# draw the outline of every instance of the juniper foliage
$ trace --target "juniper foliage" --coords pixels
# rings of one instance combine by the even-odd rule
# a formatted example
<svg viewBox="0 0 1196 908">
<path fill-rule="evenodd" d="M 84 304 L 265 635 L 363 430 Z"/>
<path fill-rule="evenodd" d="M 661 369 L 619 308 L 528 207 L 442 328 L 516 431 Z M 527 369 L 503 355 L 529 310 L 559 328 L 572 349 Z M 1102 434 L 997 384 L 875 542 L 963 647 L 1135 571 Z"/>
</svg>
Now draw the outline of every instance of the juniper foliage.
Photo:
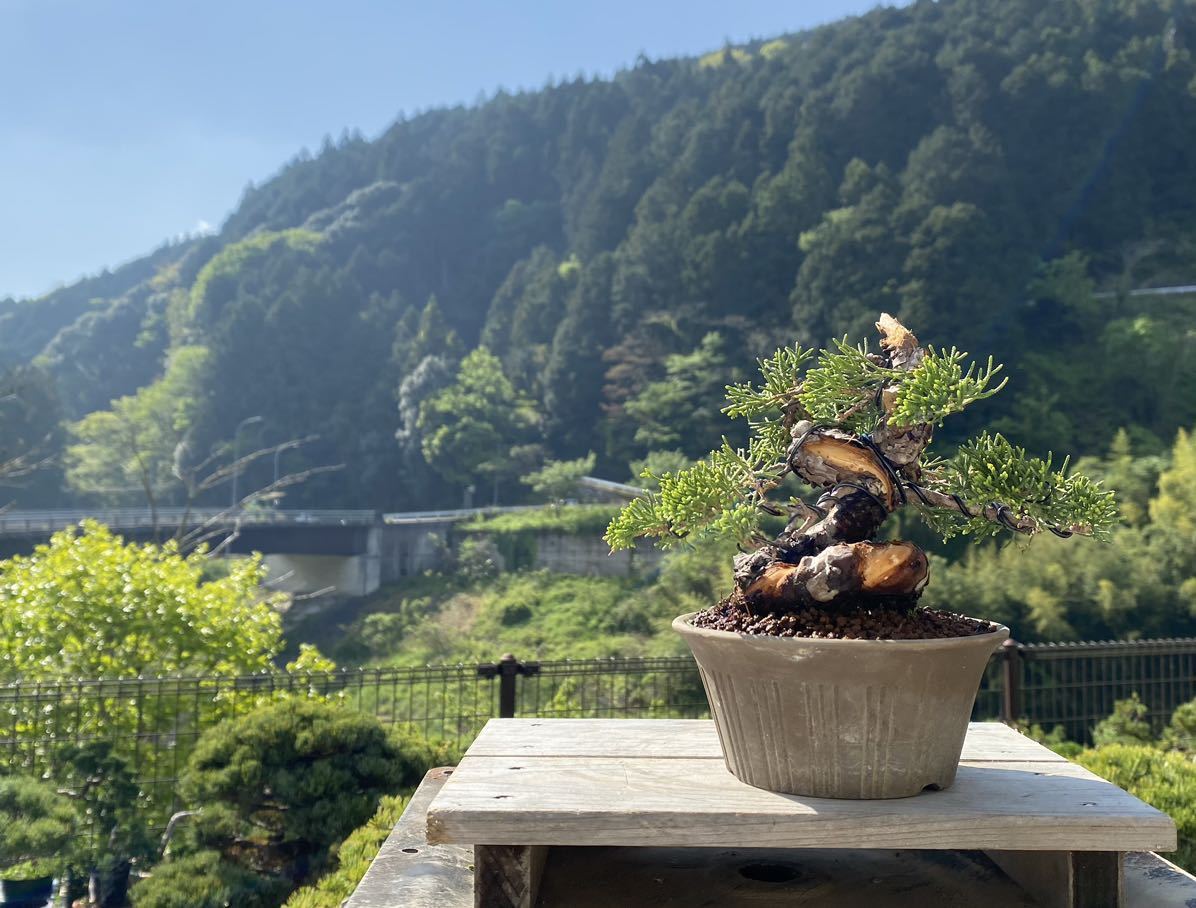
<svg viewBox="0 0 1196 908">
<path fill-rule="evenodd" d="M 60 858 L 66 852 L 74 831 L 76 817 L 72 804 L 65 796 L 58 794 L 52 786 L 32 777 L 14 775 L 0 778 L 0 829 L 4 830 L 0 838 L 0 871 L 5 871 L 27 862 L 44 862 Z"/>
<path fill-rule="evenodd" d="M 798 345 L 781 349 L 759 363 L 763 382 L 728 385 L 726 415 L 746 418 L 753 434 L 744 448 L 726 443 L 693 467 L 652 477 L 660 488 L 634 501 L 612 520 L 604 537 L 612 549 L 628 548 L 641 536 L 656 537 L 665 547 L 700 536 L 730 536 L 743 544 L 760 538 L 760 519 L 781 512 L 767 497 L 784 481 L 792 426 L 799 420 L 811 420 L 818 429 L 836 428 L 866 442 L 884 415 L 881 395 L 894 394 L 888 421 L 893 426 L 939 426 L 944 419 L 998 393 L 1007 381 L 996 381 L 1003 367 L 989 358 L 982 368 L 955 347 L 945 350 L 930 348 L 910 372 L 893 368 L 884 357 L 871 353 L 866 343 L 852 345 L 845 338 L 816 355 Z M 1068 458 L 1056 468 L 1053 457 L 1035 458 L 1000 435 L 986 432 L 960 446 L 949 461 L 924 453 L 916 486 L 905 475 L 901 479 L 906 498 L 944 539 L 963 533 L 981 537 L 995 534 L 1011 524 L 1020 524 L 1032 534 L 1044 528 L 1105 538 L 1118 518 L 1113 493 L 1082 474 L 1071 471 Z M 938 492 L 955 502 L 957 507 L 924 501 L 918 490 Z M 797 512 L 802 504 L 791 499 L 790 510 Z"/>
</svg>

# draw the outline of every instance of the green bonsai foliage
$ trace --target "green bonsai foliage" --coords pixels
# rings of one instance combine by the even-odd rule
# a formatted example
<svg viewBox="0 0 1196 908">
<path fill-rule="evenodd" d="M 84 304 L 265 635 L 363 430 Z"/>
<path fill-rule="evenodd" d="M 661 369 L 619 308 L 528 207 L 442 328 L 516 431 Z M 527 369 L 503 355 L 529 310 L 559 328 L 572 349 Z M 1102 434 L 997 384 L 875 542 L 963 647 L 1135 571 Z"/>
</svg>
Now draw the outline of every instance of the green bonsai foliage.
<svg viewBox="0 0 1196 908">
<path fill-rule="evenodd" d="M 946 539 L 959 533 L 985 537 L 1005 530 L 1030 536 L 1046 529 L 1060 536 L 1106 537 L 1118 518 L 1113 494 L 1052 456 L 1034 458 L 999 434 L 984 433 L 961 446 L 951 459 L 938 458 L 926 451 L 934 431 L 945 419 L 999 392 L 1005 383 L 991 357 L 982 368 L 957 349 L 923 348 L 911 332 L 890 316 L 881 315 L 879 352 L 843 340 L 820 352 L 789 346 L 760 362 L 762 381 L 728 386 L 726 415 L 748 421 L 751 433 L 745 448 L 724 444 L 692 467 L 652 477 L 659 488 L 630 503 L 609 525 L 605 538 L 613 549 L 630 548 L 639 536 L 655 537 L 666 546 L 708 535 L 726 535 L 755 550 L 736 559 L 736 578 L 741 593 L 772 608 L 851 601 L 913 602 L 927 581 L 926 556 L 910 543 L 873 542 L 889 513 L 910 504 Z M 814 501 L 785 494 L 791 477 L 820 493 Z M 788 523 L 779 535 L 767 537 L 760 528 L 766 516 L 784 517 Z"/>
<path fill-rule="evenodd" d="M 146 861 L 154 855 L 157 843 L 140 811 L 141 792 L 128 761 L 116 752 L 111 741 L 94 741 L 79 745 L 67 745 L 57 753 L 55 779 L 60 791 L 75 804 L 83 834 L 78 837 L 75 861 L 77 868 L 87 873 L 136 861 Z"/>
<path fill-rule="evenodd" d="M 264 876 L 226 860 L 216 850 L 202 850 L 165 861 L 154 868 L 153 875 L 137 883 L 130 892 L 130 901 L 134 908 L 257 908 L 276 908 L 286 897 L 290 887 L 286 880 Z"/>
<path fill-rule="evenodd" d="M 65 857 L 73 836 L 75 825 L 75 811 L 70 801 L 49 785 L 29 776 L 0 776 L 0 876 L 12 879 L 47 875 L 66 866 Z"/>
<path fill-rule="evenodd" d="M 278 904 L 286 894 L 326 866 L 330 848 L 373 815 L 380 798 L 416 784 L 436 756 L 421 736 L 408 728 L 386 729 L 374 717 L 327 702 L 289 699 L 263 706 L 213 727 L 200 738 L 180 782 L 185 801 L 199 810 L 177 842 L 172 841 L 173 858 L 155 869 L 153 877 L 134 888 L 134 905 L 158 908 L 174 905 L 172 883 L 182 875 L 204 872 L 205 880 L 191 879 L 187 884 L 200 904 L 250 880 L 253 891 L 239 892 L 231 904 Z"/>
</svg>

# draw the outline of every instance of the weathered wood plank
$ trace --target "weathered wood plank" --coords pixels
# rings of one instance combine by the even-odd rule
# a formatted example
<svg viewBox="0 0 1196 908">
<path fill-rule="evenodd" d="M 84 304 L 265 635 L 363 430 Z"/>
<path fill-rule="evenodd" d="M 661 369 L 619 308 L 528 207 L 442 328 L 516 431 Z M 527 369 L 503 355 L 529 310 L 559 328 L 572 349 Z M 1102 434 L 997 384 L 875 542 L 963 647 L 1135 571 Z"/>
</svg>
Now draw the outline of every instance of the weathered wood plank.
<svg viewBox="0 0 1196 908">
<path fill-rule="evenodd" d="M 1033 895 L 1042 908 L 1070 908 L 1071 863 L 1069 854 L 1065 852 L 1007 850 L 991 850 L 985 853 L 1008 876 Z"/>
<path fill-rule="evenodd" d="M 1042 908 L 1118 908 L 1129 904 L 1125 897 L 1124 855 L 1116 852 L 1046 852 L 994 850 L 987 852 L 988 857 L 1012 879 L 1033 895 Z"/>
<path fill-rule="evenodd" d="M 1196 906 L 1196 878 L 1160 856 L 1149 852 L 1124 854 L 1123 867 L 1127 904 L 1136 908 L 1175 908 L 1179 906 Z"/>
<path fill-rule="evenodd" d="M 429 845 L 426 840 L 426 815 L 429 805 L 454 770 L 448 766 L 429 771 L 405 809 L 398 823 L 387 838 L 344 908 L 466 908 L 473 902 L 472 869 L 474 855 L 472 847 L 461 845 Z"/>
<path fill-rule="evenodd" d="M 474 908 L 534 908 L 548 850 L 545 846 L 500 845 L 476 845 L 474 849 Z"/>
<path fill-rule="evenodd" d="M 593 719 L 495 719 L 488 723 L 468 750 L 469 756 L 640 757 L 706 759 L 722 760 L 723 756 L 714 725 L 711 720 Z M 962 755 L 962 760 L 1065 762 L 1059 755 L 1001 723 L 986 722 L 970 724 Z"/>
<path fill-rule="evenodd" d="M 509 758 L 467 756 L 433 803 L 428 814 L 428 841 L 497 844 L 972 849 L 1058 850 L 1063 841 L 1073 851 L 1173 850 L 1176 830 L 1168 817 L 1077 765 L 1067 762 L 964 762 L 953 787 L 904 800 L 854 801 L 806 798 L 754 789 L 733 777 L 718 760 L 699 759 L 515 757 Z"/>
<path fill-rule="evenodd" d="M 1120 908 L 1126 907 L 1123 856 L 1120 852 L 1070 852 L 1072 872 L 1070 893 L 1072 901 L 1070 908 L 1106 908 L 1111 905 Z"/>
<path fill-rule="evenodd" d="M 761 908 L 789 906 L 800 896 L 802 904 L 865 908 L 880 903 L 911 908 L 929 905 L 1039 905 L 975 852 L 851 851 L 810 849 L 801 851 L 694 848 L 551 848 L 540 885 L 542 904 L 583 908 L 605 908 L 611 904 L 657 906 L 667 901 L 716 904 L 723 908 L 741 904 Z M 425 811 L 451 770 L 430 770 L 345 908 L 465 908 L 473 904 L 473 847 L 463 845 L 427 845 Z M 1134 908 L 1166 908 L 1196 902 L 1196 879 L 1153 853 L 1127 853 L 1124 862 L 1126 903 Z M 799 872 L 792 880 L 755 882 L 742 871 L 745 864 L 794 865 Z M 1050 852 L 1021 852 L 1027 856 L 1049 857 Z"/>
</svg>

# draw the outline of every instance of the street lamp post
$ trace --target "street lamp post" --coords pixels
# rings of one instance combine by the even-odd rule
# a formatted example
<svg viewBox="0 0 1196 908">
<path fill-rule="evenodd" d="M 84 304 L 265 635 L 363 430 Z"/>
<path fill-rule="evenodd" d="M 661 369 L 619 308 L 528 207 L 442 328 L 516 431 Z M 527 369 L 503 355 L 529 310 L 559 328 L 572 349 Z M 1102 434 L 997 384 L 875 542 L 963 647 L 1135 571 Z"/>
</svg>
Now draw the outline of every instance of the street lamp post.
<svg viewBox="0 0 1196 908">
<path fill-rule="evenodd" d="M 240 469 L 237 463 L 239 459 L 239 440 L 242 429 L 249 425 L 263 422 L 263 416 L 258 415 L 245 418 L 236 427 L 233 438 L 233 465 L 232 484 L 231 507 L 237 510 L 239 501 L 238 496 L 238 480 Z"/>
</svg>

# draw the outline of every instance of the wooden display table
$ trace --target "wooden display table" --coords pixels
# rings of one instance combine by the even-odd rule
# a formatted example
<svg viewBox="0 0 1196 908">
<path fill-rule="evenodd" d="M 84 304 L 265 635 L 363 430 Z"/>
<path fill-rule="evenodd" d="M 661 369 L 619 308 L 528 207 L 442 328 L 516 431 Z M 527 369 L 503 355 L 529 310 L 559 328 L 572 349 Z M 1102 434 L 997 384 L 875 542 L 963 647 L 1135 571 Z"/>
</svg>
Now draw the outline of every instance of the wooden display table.
<svg viewBox="0 0 1196 908">
<path fill-rule="evenodd" d="M 878 801 L 829 800 L 772 793 L 743 784 L 726 770 L 713 724 L 706 720 L 509 720 L 490 721 L 427 809 L 427 843 L 473 844 L 475 904 L 483 906 L 533 906 L 549 847 L 573 846 L 633 848 L 812 849 L 810 856 L 857 849 L 960 851 L 981 850 L 1045 906 L 1124 906 L 1123 853 L 1175 849 L 1176 827 L 1166 815 L 1002 724 L 976 722 L 970 727 L 955 784 L 947 791 L 929 791 L 913 798 Z M 799 866 L 802 852 L 792 853 Z"/>
</svg>

